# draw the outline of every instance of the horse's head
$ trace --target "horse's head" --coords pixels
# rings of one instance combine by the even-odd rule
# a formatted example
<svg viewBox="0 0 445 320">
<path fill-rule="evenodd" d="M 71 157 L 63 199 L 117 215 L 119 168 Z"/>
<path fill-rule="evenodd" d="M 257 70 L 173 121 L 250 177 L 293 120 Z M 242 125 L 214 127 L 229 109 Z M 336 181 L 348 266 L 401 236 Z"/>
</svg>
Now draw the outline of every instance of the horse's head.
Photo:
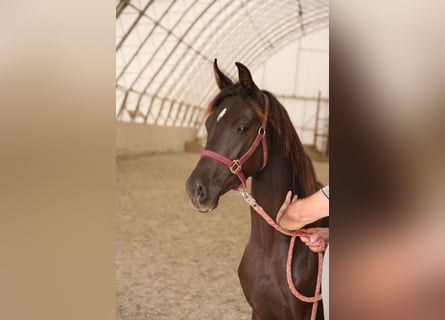
<svg viewBox="0 0 445 320">
<path fill-rule="evenodd" d="M 207 212 L 216 208 L 221 195 L 241 184 L 243 179 L 253 175 L 266 164 L 267 158 L 265 134 L 267 115 L 267 98 L 255 84 L 249 70 L 240 63 L 236 63 L 239 75 L 239 83 L 234 84 L 230 79 L 219 70 L 215 58 L 214 65 L 214 72 L 217 85 L 220 89 L 219 93 L 210 104 L 208 110 L 208 116 L 206 120 L 207 142 L 202 156 L 193 172 L 186 182 L 186 190 L 193 206 L 202 212 Z M 240 162 L 231 162 L 238 159 Z"/>
</svg>

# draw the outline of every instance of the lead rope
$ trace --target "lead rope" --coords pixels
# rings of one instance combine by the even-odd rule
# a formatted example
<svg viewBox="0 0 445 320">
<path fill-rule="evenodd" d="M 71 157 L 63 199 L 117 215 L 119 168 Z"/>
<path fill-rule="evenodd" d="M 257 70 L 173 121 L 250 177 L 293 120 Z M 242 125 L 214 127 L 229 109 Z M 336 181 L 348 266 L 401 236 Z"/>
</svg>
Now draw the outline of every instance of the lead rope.
<svg viewBox="0 0 445 320">
<path fill-rule="evenodd" d="M 323 255 L 320 251 L 318 254 L 318 271 L 315 292 L 313 297 L 308 297 L 298 292 L 293 282 L 291 268 L 292 264 L 293 252 L 296 237 L 304 235 L 304 232 L 289 232 L 281 228 L 265 211 L 248 192 L 246 188 L 238 188 L 236 191 L 267 223 L 280 233 L 291 237 L 286 266 L 286 270 L 287 282 L 291 291 L 295 297 L 304 302 L 312 303 L 311 320 L 315 320 L 317 311 L 318 303 L 322 298 L 320 291 L 321 287 L 321 279 L 322 271 Z"/>
</svg>

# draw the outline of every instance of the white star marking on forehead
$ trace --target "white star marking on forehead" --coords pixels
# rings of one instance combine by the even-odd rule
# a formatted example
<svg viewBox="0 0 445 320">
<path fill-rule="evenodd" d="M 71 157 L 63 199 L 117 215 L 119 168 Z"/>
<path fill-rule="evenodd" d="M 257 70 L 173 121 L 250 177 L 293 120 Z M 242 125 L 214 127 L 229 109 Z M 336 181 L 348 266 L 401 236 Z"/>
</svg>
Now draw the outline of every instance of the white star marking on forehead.
<svg viewBox="0 0 445 320">
<path fill-rule="evenodd" d="M 219 114 L 217 117 L 217 122 L 221 121 L 220 120 L 225 114 L 227 110 L 227 108 L 224 108 Z"/>
</svg>

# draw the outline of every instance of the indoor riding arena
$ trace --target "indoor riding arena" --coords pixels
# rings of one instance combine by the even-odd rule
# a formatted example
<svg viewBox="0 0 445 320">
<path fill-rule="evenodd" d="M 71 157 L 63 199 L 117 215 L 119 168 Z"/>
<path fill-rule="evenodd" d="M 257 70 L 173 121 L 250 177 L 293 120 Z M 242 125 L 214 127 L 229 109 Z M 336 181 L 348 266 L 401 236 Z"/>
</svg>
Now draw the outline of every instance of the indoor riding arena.
<svg viewBox="0 0 445 320">
<path fill-rule="evenodd" d="M 238 278 L 237 270 L 250 232 L 249 206 L 233 191 L 221 196 L 217 209 L 203 214 L 190 204 L 184 184 L 198 161 L 206 140 L 205 110 L 218 91 L 213 72 L 213 61 L 217 58 L 219 68 L 235 82 L 239 81 L 235 61 L 248 67 L 257 86 L 274 94 L 286 109 L 307 152 L 313 161 L 319 181 L 324 185 L 329 184 L 329 82 L 329 10 L 328 1 L 217 0 L 116 0 L 116 148 L 117 152 L 116 231 L 116 278 L 117 312 L 119 320 L 170 319 L 193 320 L 251 320 L 251 309 L 244 297 Z"/>
</svg>

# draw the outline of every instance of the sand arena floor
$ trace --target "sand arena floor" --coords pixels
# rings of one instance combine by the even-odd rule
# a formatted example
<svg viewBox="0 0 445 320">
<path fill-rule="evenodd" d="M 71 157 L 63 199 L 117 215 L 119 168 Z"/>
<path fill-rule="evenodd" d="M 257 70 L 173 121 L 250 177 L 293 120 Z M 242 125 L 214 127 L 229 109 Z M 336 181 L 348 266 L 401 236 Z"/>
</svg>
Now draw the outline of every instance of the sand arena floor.
<svg viewBox="0 0 445 320">
<path fill-rule="evenodd" d="M 177 319 L 186 320 L 247 320 L 251 318 L 251 310 L 244 297 L 238 281 L 237 270 L 239 262 L 249 235 L 250 222 L 248 206 L 236 194 L 231 192 L 223 196 L 220 200 L 218 208 L 211 213 L 200 213 L 191 207 L 185 192 L 185 181 L 193 169 L 200 155 L 193 153 L 168 153 L 139 156 L 126 156 L 117 158 L 117 169 L 116 267 L 118 320 L 140 320 L 144 319 L 167 320 Z M 323 183 L 328 183 L 328 162 L 314 162 L 319 180 Z"/>
</svg>

